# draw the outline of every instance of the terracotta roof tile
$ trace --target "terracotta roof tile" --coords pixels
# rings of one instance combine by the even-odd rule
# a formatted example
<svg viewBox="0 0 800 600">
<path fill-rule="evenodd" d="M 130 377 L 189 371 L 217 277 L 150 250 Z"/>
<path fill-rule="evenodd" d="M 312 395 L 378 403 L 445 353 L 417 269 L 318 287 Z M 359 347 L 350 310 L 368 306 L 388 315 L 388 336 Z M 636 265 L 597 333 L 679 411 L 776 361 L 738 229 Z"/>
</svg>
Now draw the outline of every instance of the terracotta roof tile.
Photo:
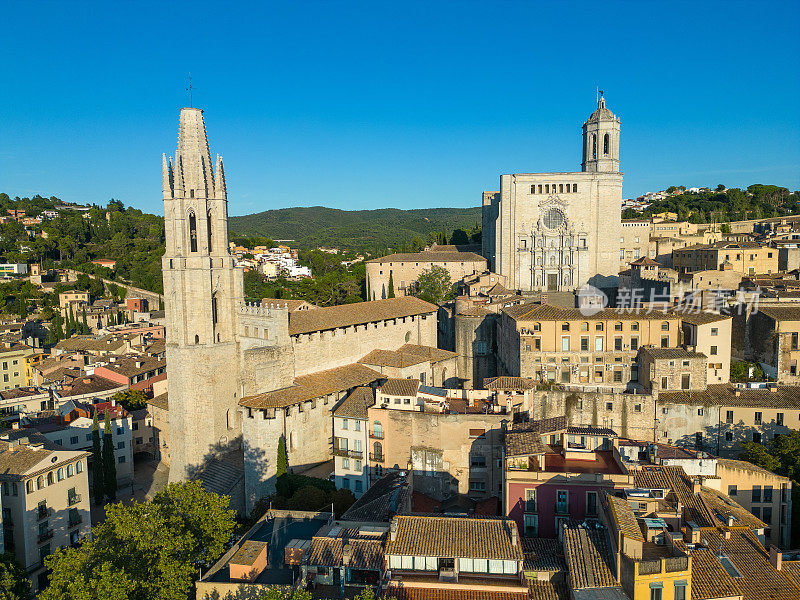
<svg viewBox="0 0 800 600">
<path fill-rule="evenodd" d="M 295 335 L 368 323 L 376 321 L 387 320 L 436 313 L 439 307 L 412 296 L 318 308 L 313 310 L 292 312 L 289 316 L 289 329 L 290 335 Z"/>
<path fill-rule="evenodd" d="M 357 364 L 351 364 L 340 367 L 302 376 L 295 378 L 294 384 L 288 387 L 242 398 L 239 403 L 242 406 L 259 409 L 274 408 L 281 408 L 305 401 L 316 399 L 333 393 L 346 391 L 352 388 L 369 384 L 381 378 L 379 373 L 363 365 Z"/>
<path fill-rule="evenodd" d="M 405 379 L 393 378 L 388 380 L 379 388 L 381 392 L 387 395 L 412 397 L 416 396 L 419 386 L 419 379 Z"/>
<path fill-rule="evenodd" d="M 606 530 L 588 530 L 575 523 L 569 523 L 564 527 L 563 542 L 571 586 L 575 589 L 606 587 L 613 587 L 618 585 L 614 575 L 613 565 Z"/>
<path fill-rule="evenodd" d="M 439 251 L 434 250 L 412 253 L 397 253 L 366 261 L 368 263 L 411 262 L 480 262 L 485 263 L 488 261 L 484 257 L 472 252 L 446 251 Z"/>
<path fill-rule="evenodd" d="M 375 400 L 374 390 L 370 387 L 357 387 L 349 392 L 348 394 L 333 411 L 335 416 L 364 420 L 368 420 L 368 414 L 367 409 L 374 404 Z"/>
<path fill-rule="evenodd" d="M 384 592 L 383 598 L 395 600 L 526 600 L 530 597 L 526 591 L 512 592 L 481 590 L 458 589 L 414 587 L 403 587 L 390 585 Z M 541 600 L 552 600 L 546 596 L 543 596 Z M 540 597 L 532 596 L 536 600 L 540 600 Z M 559 596 L 554 600 L 562 600 Z"/>
<path fill-rule="evenodd" d="M 484 379 L 484 386 L 490 390 L 512 390 L 523 391 L 536 388 L 536 382 L 534 379 L 525 377 L 510 377 L 505 376 L 501 377 L 497 377 Z"/>
<path fill-rule="evenodd" d="M 637 521 L 630 503 L 625 499 L 607 493 L 606 497 L 613 521 L 617 529 L 633 540 L 644 542 L 645 540 Z"/>
<path fill-rule="evenodd" d="M 396 516 L 397 530 L 395 541 L 387 541 L 386 555 L 414 555 L 461 558 L 477 558 L 501 560 L 524 560 L 520 542 L 512 544 L 512 530 L 516 533 L 516 523 L 509 519 L 487 519 L 409 516 Z"/>
<path fill-rule="evenodd" d="M 728 384 L 708 385 L 706 391 L 691 391 L 660 392 L 658 396 L 658 403 L 668 403 L 698 405 L 710 405 L 740 407 L 759 407 L 800 409 L 800 387 L 784 386 L 777 386 L 774 391 L 767 389 L 738 389 L 739 395 L 735 395 L 735 388 Z"/>
</svg>

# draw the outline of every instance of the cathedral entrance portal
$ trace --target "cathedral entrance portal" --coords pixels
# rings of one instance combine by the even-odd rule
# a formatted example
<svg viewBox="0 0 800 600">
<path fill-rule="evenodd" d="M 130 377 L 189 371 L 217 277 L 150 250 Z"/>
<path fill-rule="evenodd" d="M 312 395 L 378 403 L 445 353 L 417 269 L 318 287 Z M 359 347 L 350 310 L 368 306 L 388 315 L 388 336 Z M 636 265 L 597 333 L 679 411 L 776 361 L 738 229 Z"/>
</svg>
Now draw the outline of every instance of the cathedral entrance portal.
<svg viewBox="0 0 800 600">
<path fill-rule="evenodd" d="M 547 274 L 547 291 L 557 291 L 558 287 L 558 274 Z"/>
</svg>

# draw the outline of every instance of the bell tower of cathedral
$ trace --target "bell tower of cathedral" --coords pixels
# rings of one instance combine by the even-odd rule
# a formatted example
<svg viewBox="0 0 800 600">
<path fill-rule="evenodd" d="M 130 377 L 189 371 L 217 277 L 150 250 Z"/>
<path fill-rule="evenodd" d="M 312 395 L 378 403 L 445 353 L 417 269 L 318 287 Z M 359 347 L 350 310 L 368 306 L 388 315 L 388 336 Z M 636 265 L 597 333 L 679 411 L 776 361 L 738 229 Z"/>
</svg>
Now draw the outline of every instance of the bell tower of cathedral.
<svg viewBox="0 0 800 600">
<path fill-rule="evenodd" d="M 583 148 L 582 171 L 587 172 L 619 172 L 619 154 L 620 120 L 611 111 L 606 108 L 604 99 L 601 95 L 598 101 L 598 107 L 583 125 Z"/>
<path fill-rule="evenodd" d="M 213 170 L 202 110 L 195 108 L 183 108 L 180 113 L 178 146 L 174 159 L 162 156 L 162 174 L 166 241 L 166 249 L 162 262 L 167 332 L 168 396 L 171 430 L 171 458 L 170 481 L 182 481 L 199 471 L 212 452 L 225 451 L 238 442 L 236 411 L 237 374 L 233 372 L 238 364 L 237 312 L 243 297 L 243 276 L 229 252 L 227 228 L 227 194 L 222 159 L 218 156 Z"/>
</svg>

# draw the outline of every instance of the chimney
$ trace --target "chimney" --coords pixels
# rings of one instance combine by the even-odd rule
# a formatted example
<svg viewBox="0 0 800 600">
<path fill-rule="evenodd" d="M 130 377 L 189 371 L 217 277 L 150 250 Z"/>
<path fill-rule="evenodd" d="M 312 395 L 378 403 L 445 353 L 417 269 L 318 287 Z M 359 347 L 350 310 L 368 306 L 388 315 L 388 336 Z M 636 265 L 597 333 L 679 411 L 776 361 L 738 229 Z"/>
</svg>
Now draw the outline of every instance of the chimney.
<svg viewBox="0 0 800 600">
<path fill-rule="evenodd" d="M 728 529 L 727 528 L 724 532 L 723 536 L 725 540 L 730 540 L 731 538 L 731 531 Z"/>
<path fill-rule="evenodd" d="M 701 488 L 701 481 L 698 479 L 693 479 L 692 482 L 692 492 L 693 494 L 697 494 L 700 492 Z"/>
<path fill-rule="evenodd" d="M 352 557 L 353 549 L 349 543 L 344 546 L 343 550 L 342 557 L 343 566 L 347 567 L 351 561 Z"/>
<path fill-rule="evenodd" d="M 727 515 L 726 520 L 728 527 L 730 527 L 734 526 L 735 522 L 735 517 L 732 515 Z M 729 536 L 725 539 L 729 539 Z"/>
<path fill-rule="evenodd" d="M 512 545 L 516 547 L 518 544 L 518 534 L 517 527 L 513 524 L 511 524 L 511 535 Z"/>
<path fill-rule="evenodd" d="M 390 526 L 390 539 L 392 542 L 396 541 L 397 533 L 397 518 L 396 518 L 391 521 Z"/>
<path fill-rule="evenodd" d="M 782 570 L 782 552 L 774 545 L 770 545 L 769 551 L 770 557 L 770 562 L 775 569 L 779 571 Z"/>
<path fill-rule="evenodd" d="M 741 390 L 737 388 L 734 392 L 734 395 L 737 397 L 741 396 Z"/>
</svg>

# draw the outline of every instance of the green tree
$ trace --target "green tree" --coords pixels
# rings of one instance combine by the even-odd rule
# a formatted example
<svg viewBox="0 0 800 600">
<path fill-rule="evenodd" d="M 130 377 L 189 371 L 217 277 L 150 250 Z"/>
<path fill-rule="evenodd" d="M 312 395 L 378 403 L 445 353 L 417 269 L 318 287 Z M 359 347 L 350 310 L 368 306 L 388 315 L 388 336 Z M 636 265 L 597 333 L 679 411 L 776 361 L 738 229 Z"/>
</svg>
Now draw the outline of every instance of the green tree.
<svg viewBox="0 0 800 600">
<path fill-rule="evenodd" d="M 103 459 L 101 449 L 100 437 L 97 411 L 95 411 L 93 419 L 92 434 L 93 447 L 92 454 L 93 462 L 92 467 L 93 485 L 92 484 L 94 500 L 97 505 L 103 504 L 104 498 L 104 476 Z"/>
<path fill-rule="evenodd" d="M 445 268 L 438 265 L 434 265 L 429 269 L 423 270 L 418 277 L 415 295 L 422 299 L 432 303 L 438 303 L 452 298 L 454 294 L 453 286 L 450 277 L 449 271 Z"/>
<path fill-rule="evenodd" d="M 185 600 L 190 593 L 199 569 L 208 567 L 223 554 L 235 525 L 235 514 L 227 508 L 230 499 L 204 490 L 197 481 L 184 484 L 170 484 L 149 503 L 112 504 L 107 507 L 105 521 L 94 528 L 92 539 L 75 548 L 63 548 L 46 558 L 46 565 L 51 571 L 50 585 L 40 596 L 41 600 L 83 600 L 87 598 L 106 600 Z"/>
<path fill-rule="evenodd" d="M 106 409 L 105 416 L 102 455 L 104 491 L 107 498 L 111 502 L 116 500 L 117 483 L 116 468 L 116 460 L 114 455 L 113 440 L 110 418 L 110 411 Z"/>
<path fill-rule="evenodd" d="M 724 222 L 721 226 L 721 233 L 725 234 L 729 234 L 731 233 L 731 229 L 730 224 Z"/>
<path fill-rule="evenodd" d="M 111 398 L 128 411 L 138 410 L 147 407 L 147 397 L 145 393 L 140 390 L 128 389 L 117 393 Z"/>
<path fill-rule="evenodd" d="M 390 269 L 390 274 L 389 278 L 388 287 L 387 298 L 395 298 L 394 284 L 393 279 L 393 274 L 391 270 Z"/>
<path fill-rule="evenodd" d="M 277 454 L 277 478 L 288 473 L 288 460 L 285 437 L 282 434 L 279 439 Z"/>
<path fill-rule="evenodd" d="M 0 556 L 0 600 L 30 600 L 32 596 L 30 589 L 30 581 L 27 577 L 25 570 L 17 563 L 14 552 L 6 552 Z"/>
<path fill-rule="evenodd" d="M 90 329 L 88 325 L 87 318 L 86 310 L 84 306 L 82 313 L 82 321 L 81 325 L 82 333 L 86 334 L 90 334 Z"/>
<path fill-rule="evenodd" d="M 65 336 L 67 338 L 71 337 L 75 332 L 76 328 L 75 327 L 74 315 L 72 305 L 72 303 L 69 303 L 66 313 Z"/>
</svg>

